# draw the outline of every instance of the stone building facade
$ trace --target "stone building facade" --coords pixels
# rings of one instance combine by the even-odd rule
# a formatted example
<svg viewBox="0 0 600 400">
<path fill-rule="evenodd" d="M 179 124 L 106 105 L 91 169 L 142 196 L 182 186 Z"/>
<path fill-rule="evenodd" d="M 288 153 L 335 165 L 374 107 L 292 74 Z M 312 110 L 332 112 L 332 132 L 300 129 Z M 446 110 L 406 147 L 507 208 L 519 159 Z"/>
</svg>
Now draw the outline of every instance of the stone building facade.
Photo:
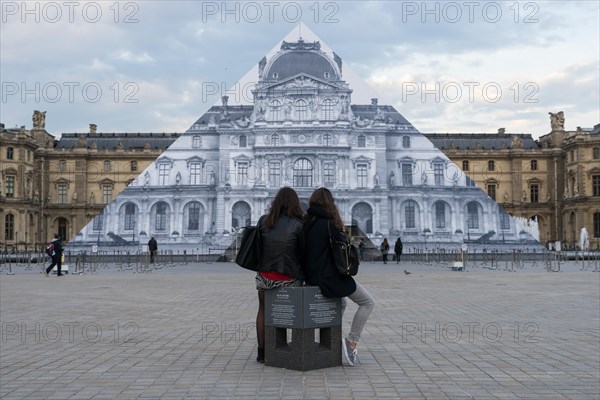
<svg viewBox="0 0 600 400">
<path fill-rule="evenodd" d="M 146 243 L 150 235 L 173 246 L 190 246 L 198 243 L 228 244 L 237 229 L 258 219 L 281 186 L 293 186 L 305 203 L 316 186 L 331 187 L 345 222 L 356 226 L 373 240 L 401 235 L 406 242 L 458 243 L 480 239 L 512 243 L 520 240 L 522 229 L 508 215 L 537 220 L 540 242 L 560 240 L 566 248 L 576 245 L 582 228 L 589 230 L 590 248 L 600 247 L 600 124 L 591 129 L 565 130 L 563 113 L 551 114 L 551 132 L 535 142 L 530 135 L 505 133 L 504 128 L 493 134 L 421 134 L 391 106 L 379 105 L 377 99 L 366 105 L 351 104 L 352 89 L 342 78 L 342 60 L 321 51 L 318 43 L 285 43 L 276 55 L 259 63 L 259 83 L 254 92 L 254 105 L 228 106 L 226 98 L 198 119 L 185 133 L 98 133 L 94 124 L 87 133 L 64 133 L 58 142 L 45 129 L 45 113 L 34 112 L 33 129 L 0 129 L 1 196 L 0 217 L 3 224 L 0 239 L 6 246 L 22 248 L 44 244 L 55 231 L 71 243 Z"/>
<path fill-rule="evenodd" d="M 117 240 L 126 243 L 145 243 L 150 236 L 171 247 L 193 248 L 196 244 L 227 245 L 239 229 L 258 220 L 282 185 L 294 187 L 305 204 L 315 188 L 323 186 L 331 188 L 345 224 L 352 224 L 374 241 L 400 236 L 405 243 L 459 244 L 468 241 L 509 245 L 533 240 L 528 229 L 505 212 L 393 107 L 379 104 L 376 98 L 366 105 L 351 104 L 352 88 L 342 79 L 342 59 L 321 51 L 319 42 L 284 42 L 274 56 L 259 63 L 258 82 L 253 92 L 254 105 L 229 107 L 227 97 L 202 116 L 105 208 L 103 214 L 87 225 L 71 242 L 83 245 Z"/>
</svg>

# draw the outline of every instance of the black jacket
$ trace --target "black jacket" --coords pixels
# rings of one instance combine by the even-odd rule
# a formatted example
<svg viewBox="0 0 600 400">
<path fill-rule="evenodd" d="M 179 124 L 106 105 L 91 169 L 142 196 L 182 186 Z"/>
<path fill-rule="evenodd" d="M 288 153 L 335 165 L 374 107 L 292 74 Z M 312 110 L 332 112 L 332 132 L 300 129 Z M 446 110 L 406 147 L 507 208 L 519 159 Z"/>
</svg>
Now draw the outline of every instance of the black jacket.
<svg viewBox="0 0 600 400">
<path fill-rule="evenodd" d="M 262 240 L 262 255 L 258 271 L 267 272 L 278 272 L 292 277 L 297 279 L 304 280 L 304 274 L 302 268 L 302 260 L 305 244 L 304 238 L 303 223 L 298 219 L 285 216 L 281 216 L 273 228 L 269 229 L 265 225 L 263 220 L 260 225 Z"/>
<path fill-rule="evenodd" d="M 401 241 L 399 240 L 397 240 L 395 244 L 394 251 L 397 254 L 402 254 L 403 249 L 403 245 Z"/>
<path fill-rule="evenodd" d="M 53 238 L 51 242 L 54 243 L 54 249 L 55 255 L 52 257 L 56 257 L 58 258 L 62 257 L 63 252 L 63 248 L 61 240 L 57 238 Z"/>
<path fill-rule="evenodd" d="M 308 215 L 317 218 L 307 223 L 305 228 L 306 246 L 304 267 L 306 275 L 306 280 L 309 284 L 319 286 L 323 295 L 330 298 L 337 297 L 344 297 L 353 293 L 356 289 L 356 283 L 352 277 L 340 275 L 335 266 L 329 240 L 330 238 L 328 224 L 331 223 L 331 230 L 332 234 L 341 236 L 335 227 L 332 220 L 328 218 L 323 210 L 316 207 L 311 207 L 307 211 Z"/>
</svg>

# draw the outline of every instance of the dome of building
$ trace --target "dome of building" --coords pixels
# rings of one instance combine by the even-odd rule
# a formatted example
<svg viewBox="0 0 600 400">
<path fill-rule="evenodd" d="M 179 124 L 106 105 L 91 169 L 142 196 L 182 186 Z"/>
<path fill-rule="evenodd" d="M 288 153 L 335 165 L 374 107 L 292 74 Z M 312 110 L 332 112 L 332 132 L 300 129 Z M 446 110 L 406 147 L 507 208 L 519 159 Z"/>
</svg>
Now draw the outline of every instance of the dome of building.
<svg viewBox="0 0 600 400">
<path fill-rule="evenodd" d="M 339 71 L 331 60 L 321 51 L 319 42 L 310 43 L 306 43 L 300 39 L 297 43 L 282 42 L 281 50 L 274 58 L 263 77 L 268 80 L 283 80 L 301 74 L 309 75 L 322 80 L 341 80 Z"/>
</svg>

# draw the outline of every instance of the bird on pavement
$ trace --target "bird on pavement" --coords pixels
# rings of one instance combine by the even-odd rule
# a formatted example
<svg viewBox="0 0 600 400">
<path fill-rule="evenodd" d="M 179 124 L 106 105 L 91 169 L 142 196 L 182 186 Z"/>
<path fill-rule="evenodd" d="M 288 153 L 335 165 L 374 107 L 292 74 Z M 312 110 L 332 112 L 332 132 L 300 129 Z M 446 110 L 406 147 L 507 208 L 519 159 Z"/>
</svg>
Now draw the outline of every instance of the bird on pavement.
<svg viewBox="0 0 600 400">
<path fill-rule="evenodd" d="M 407 276 L 408 275 L 412 273 L 406 270 L 404 270 L 404 272 Z"/>
</svg>

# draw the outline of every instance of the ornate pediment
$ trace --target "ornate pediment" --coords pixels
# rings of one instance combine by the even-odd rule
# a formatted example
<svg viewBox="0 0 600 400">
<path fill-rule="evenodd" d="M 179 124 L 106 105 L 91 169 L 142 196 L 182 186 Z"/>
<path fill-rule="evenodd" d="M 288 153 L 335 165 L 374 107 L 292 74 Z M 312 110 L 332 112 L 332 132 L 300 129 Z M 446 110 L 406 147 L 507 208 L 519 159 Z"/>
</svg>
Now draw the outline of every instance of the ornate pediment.
<svg viewBox="0 0 600 400">
<path fill-rule="evenodd" d="M 199 163 L 202 165 L 204 164 L 205 160 L 202 158 L 198 156 L 194 156 L 189 158 L 186 160 L 186 164 L 189 168 L 190 163 Z"/>
<path fill-rule="evenodd" d="M 397 163 L 399 167 L 403 164 L 410 164 L 414 165 L 416 164 L 416 160 L 410 157 L 402 157 L 397 160 Z"/>
<path fill-rule="evenodd" d="M 357 164 L 362 164 L 366 163 L 370 168 L 372 160 L 374 159 L 369 158 L 365 156 L 361 156 L 351 159 L 354 168 L 355 168 Z"/>
<path fill-rule="evenodd" d="M 173 159 L 166 156 L 164 156 L 159 158 L 155 161 L 155 165 L 157 169 L 160 164 L 167 164 L 170 166 L 172 166 L 174 162 L 174 160 Z"/>
<path fill-rule="evenodd" d="M 318 89 L 323 90 L 332 89 L 336 89 L 339 87 L 337 85 L 327 82 L 306 74 L 298 74 L 293 76 L 288 79 L 265 86 L 264 89 L 271 90 L 305 90 Z"/>
</svg>

